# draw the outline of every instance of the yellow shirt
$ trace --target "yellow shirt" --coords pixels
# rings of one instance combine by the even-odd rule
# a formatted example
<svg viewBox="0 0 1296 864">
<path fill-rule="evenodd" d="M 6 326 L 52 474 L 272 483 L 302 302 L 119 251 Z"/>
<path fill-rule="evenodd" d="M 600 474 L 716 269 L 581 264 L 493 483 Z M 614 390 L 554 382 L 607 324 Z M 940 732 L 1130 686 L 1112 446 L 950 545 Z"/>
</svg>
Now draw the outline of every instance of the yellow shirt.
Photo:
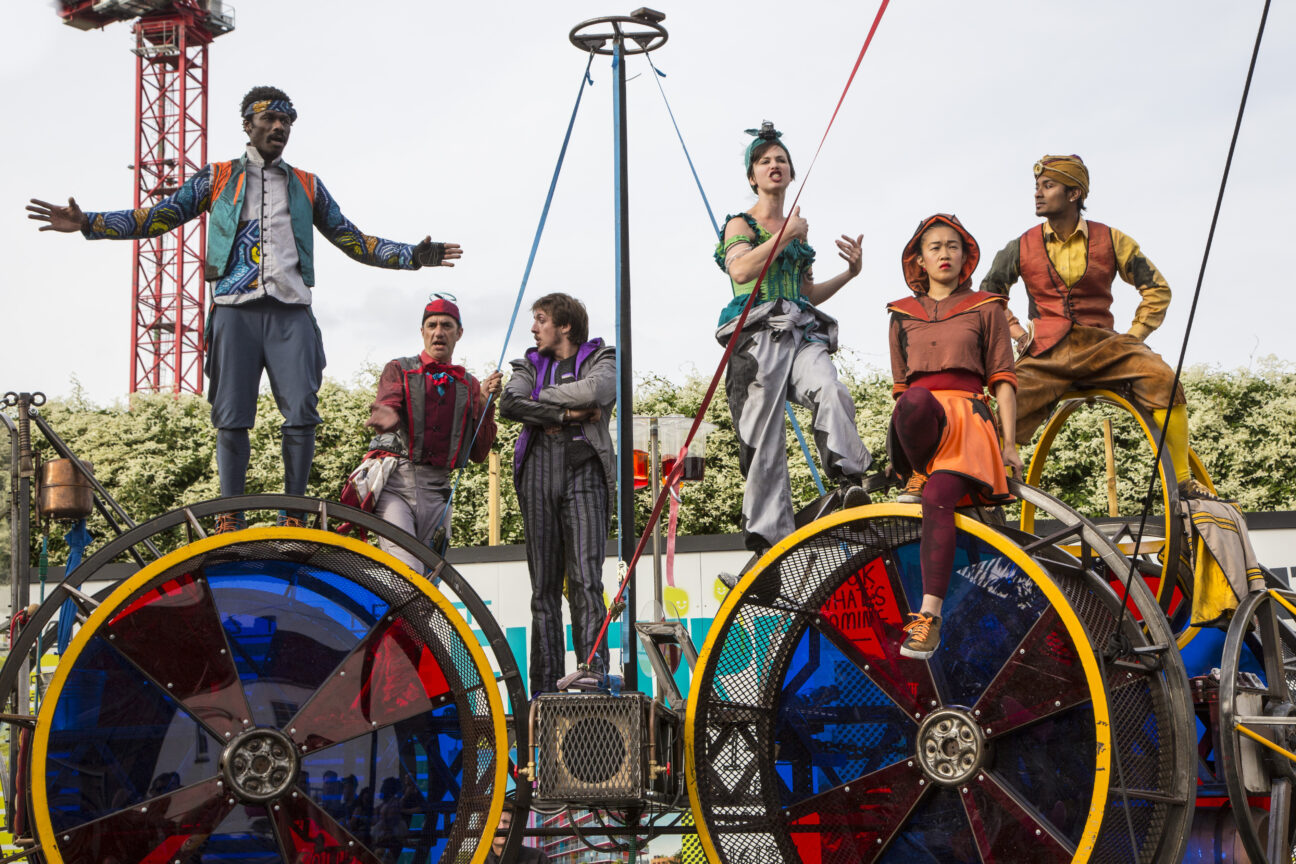
<svg viewBox="0 0 1296 864">
<path fill-rule="evenodd" d="M 1141 298 L 1128 332 L 1142 341 L 1163 322 L 1171 297 L 1171 290 L 1163 275 L 1143 253 L 1133 239 L 1116 229 L 1110 228 L 1119 276 L 1125 281 L 1137 288 Z M 1068 287 L 1073 286 L 1085 273 L 1088 256 L 1088 222 L 1081 217 L 1074 232 L 1068 238 L 1060 238 L 1046 222 L 1043 230 L 1046 252 L 1055 269 Z M 1020 278 L 1020 250 L 1018 237 L 997 254 L 979 289 L 1007 295 L 1009 288 Z M 1009 324 L 1020 326 L 1016 318 L 1009 312 Z"/>
</svg>

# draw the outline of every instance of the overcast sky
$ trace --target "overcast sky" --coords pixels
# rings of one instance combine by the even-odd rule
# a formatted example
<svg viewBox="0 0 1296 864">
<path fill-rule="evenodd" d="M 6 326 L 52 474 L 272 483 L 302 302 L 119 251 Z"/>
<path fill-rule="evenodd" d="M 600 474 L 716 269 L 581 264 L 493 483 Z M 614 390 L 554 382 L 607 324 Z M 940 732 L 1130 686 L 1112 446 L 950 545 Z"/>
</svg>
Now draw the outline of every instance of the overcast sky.
<svg viewBox="0 0 1296 864">
<path fill-rule="evenodd" d="M 1085 4 L 1015 0 L 893 0 L 802 197 L 823 279 L 839 270 L 831 239 L 841 233 L 864 234 L 864 272 L 824 307 L 840 320 L 845 351 L 858 366 L 887 367 L 885 302 L 905 294 L 898 253 L 920 219 L 936 211 L 955 211 L 982 245 L 981 279 L 995 250 L 1033 224 L 1031 164 L 1043 153 L 1080 153 L 1093 176 L 1088 215 L 1133 235 L 1175 289 L 1167 322 L 1149 341 L 1174 363 L 1184 331 L 1262 3 L 1167 0 L 1097 0 Z M 478 370 L 497 359 L 586 57 L 567 41 L 573 24 L 631 8 L 590 2 L 478 3 L 245 0 L 236 6 L 237 28 L 210 48 L 209 158 L 235 158 L 244 144 L 236 106 L 248 87 L 269 82 L 289 91 L 300 114 L 285 158 L 318 174 L 352 220 L 369 233 L 412 242 L 427 234 L 465 247 L 460 267 L 407 273 L 363 267 L 318 240 L 315 313 L 323 330 L 331 376 L 349 382 L 363 367 L 417 350 L 420 307 L 432 290 L 458 294 L 467 328 L 457 359 Z M 50 3 L 10 3 L 0 47 L 9 132 L 0 141 L 4 265 L 0 389 L 66 394 L 74 375 L 97 402 L 112 402 L 129 389 L 131 245 L 35 231 L 22 210 L 28 198 L 76 199 L 87 210 L 131 205 L 135 72 L 128 25 L 85 33 L 61 24 Z M 691 2 L 663 7 L 670 39 L 653 57 L 717 217 L 752 205 L 743 172 L 744 129 L 769 118 L 781 129 L 802 178 L 877 9 L 873 2 Z M 1294 360 L 1290 217 L 1296 69 L 1296 8 L 1279 2 L 1272 9 L 1188 352 L 1189 362 L 1243 368 L 1270 354 Z M 679 380 L 692 369 L 709 375 L 721 355 L 712 330 L 730 287 L 711 259 L 714 236 L 648 64 L 631 57 L 628 93 L 634 369 Z M 594 331 L 613 340 L 614 233 L 610 62 L 597 57 L 524 304 L 547 291 L 565 290 L 587 301 Z M 1117 283 L 1117 326 L 1129 324 L 1138 295 Z M 506 351 L 513 358 L 530 345 L 526 312 Z M 1019 285 L 1013 309 L 1025 312 Z"/>
</svg>

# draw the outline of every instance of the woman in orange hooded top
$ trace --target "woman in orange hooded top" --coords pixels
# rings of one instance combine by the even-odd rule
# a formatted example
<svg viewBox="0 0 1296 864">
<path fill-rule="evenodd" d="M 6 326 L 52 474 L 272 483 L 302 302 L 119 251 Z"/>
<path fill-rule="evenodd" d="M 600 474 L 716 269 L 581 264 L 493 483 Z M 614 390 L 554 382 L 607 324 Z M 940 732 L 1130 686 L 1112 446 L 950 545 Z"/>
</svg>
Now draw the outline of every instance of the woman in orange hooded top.
<svg viewBox="0 0 1296 864">
<path fill-rule="evenodd" d="M 1003 296 L 971 290 L 971 277 L 979 259 L 979 246 L 955 216 L 937 213 L 922 222 L 904 250 L 901 264 L 913 295 L 891 303 L 890 348 L 896 402 L 888 436 L 888 450 L 893 468 L 907 483 L 899 501 L 922 504 L 923 518 L 920 551 L 923 592 L 922 607 L 904 628 L 908 635 L 900 649 L 902 655 L 925 660 L 939 648 L 941 606 L 951 578 L 955 546 L 954 514 L 960 502 L 995 505 L 1009 501 L 1004 465 L 1020 478 L 1023 467 L 1015 445 L 1017 382 Z M 1001 444 L 985 391 L 993 391 L 1006 444 Z"/>
</svg>

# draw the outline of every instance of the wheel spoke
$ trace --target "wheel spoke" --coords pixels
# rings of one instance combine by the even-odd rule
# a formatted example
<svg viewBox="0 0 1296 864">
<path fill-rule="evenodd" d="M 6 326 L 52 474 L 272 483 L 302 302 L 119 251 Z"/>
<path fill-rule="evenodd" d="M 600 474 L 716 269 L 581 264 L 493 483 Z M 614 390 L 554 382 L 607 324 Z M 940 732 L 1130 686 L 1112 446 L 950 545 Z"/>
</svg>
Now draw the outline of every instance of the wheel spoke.
<svg viewBox="0 0 1296 864">
<path fill-rule="evenodd" d="M 1286 777 L 1278 777 L 1272 781 L 1270 793 L 1270 805 L 1268 831 L 1268 861 L 1275 862 L 1289 861 L 1291 852 L 1290 820 L 1292 803 L 1292 781 Z"/>
<path fill-rule="evenodd" d="M 989 772 L 982 772 L 977 778 L 969 781 L 959 790 L 982 860 L 999 864 L 1044 864 L 1071 861 L 1076 851 L 1049 823 L 1021 801 Z"/>
<path fill-rule="evenodd" d="M 888 842 L 901 828 L 931 784 L 924 779 L 920 770 L 902 761 L 804 800 L 783 811 L 792 841 L 804 859 L 820 861 L 823 849 L 854 848 L 860 862 L 873 862 L 885 850 Z"/>
<path fill-rule="evenodd" d="M 189 860 L 190 855 L 198 852 L 233 807 L 223 795 L 216 778 L 211 779 L 147 801 L 58 834 L 59 850 L 64 861 L 156 861 Z"/>
<path fill-rule="evenodd" d="M 108 621 L 102 629 L 111 644 L 195 718 L 212 730 L 218 739 L 226 739 L 250 725 L 252 715 L 207 581 L 187 573 L 148 591 Z M 174 650 L 182 644 L 184 651 Z"/>
<path fill-rule="evenodd" d="M 347 657 L 289 724 L 288 732 L 294 741 L 311 752 L 427 712 L 449 703 L 452 696 L 445 674 L 429 649 L 402 616 L 391 614 L 383 618 Z"/>
<path fill-rule="evenodd" d="M 1064 711 L 1091 698 L 1081 662 L 1055 609 L 1050 607 L 1030 629 L 978 701 L 973 711 L 987 735 L 1000 736 L 1022 726 Z"/>
<path fill-rule="evenodd" d="M 320 807 L 304 795 L 285 797 L 273 813 L 275 829 L 291 861 L 327 861 L 331 864 L 383 864 L 383 860 L 360 841 L 348 832 Z M 389 860 L 395 861 L 405 845 L 405 836 L 392 836 Z"/>
<path fill-rule="evenodd" d="M 936 687 L 927 662 L 904 657 L 898 652 L 904 636 L 902 629 L 909 607 L 895 576 L 880 557 L 870 561 L 858 572 L 849 576 L 821 607 L 813 625 L 909 716 L 925 712 L 937 699 Z"/>
<path fill-rule="evenodd" d="M 1261 642 L 1267 649 L 1264 653 L 1264 662 L 1269 699 L 1278 704 L 1290 702 L 1291 696 L 1284 659 L 1282 627 L 1278 619 L 1280 604 L 1269 598 L 1262 604 L 1257 616 L 1259 620 Z"/>
</svg>

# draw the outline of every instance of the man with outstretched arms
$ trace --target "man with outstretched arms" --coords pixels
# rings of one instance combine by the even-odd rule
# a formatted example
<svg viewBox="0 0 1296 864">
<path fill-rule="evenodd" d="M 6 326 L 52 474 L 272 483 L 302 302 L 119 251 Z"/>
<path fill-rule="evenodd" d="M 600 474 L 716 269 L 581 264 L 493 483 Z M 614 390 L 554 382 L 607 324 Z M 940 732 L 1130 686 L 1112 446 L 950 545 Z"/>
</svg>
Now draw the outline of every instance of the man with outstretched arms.
<svg viewBox="0 0 1296 864">
<path fill-rule="evenodd" d="M 565 642 L 561 611 L 564 576 L 566 572 L 575 650 L 582 663 L 595 650 L 594 673 L 606 672 L 607 655 L 606 637 L 595 646 L 605 613 L 601 579 L 611 508 L 616 487 L 615 460 L 609 426 L 616 395 L 616 349 L 588 336 L 588 316 L 582 302 L 566 294 L 556 293 L 543 296 L 532 305 L 534 346 L 524 358 L 512 361 L 512 374 L 501 396 L 501 417 L 525 423 L 515 449 L 514 479 L 522 512 L 532 590 L 532 644 L 530 660 L 531 696 L 553 691 L 565 673 Z"/>
<path fill-rule="evenodd" d="M 394 359 L 383 368 L 367 425 L 379 433 L 370 443 L 366 461 L 376 460 L 384 478 L 375 500 L 374 512 L 386 521 L 418 537 L 420 541 L 442 553 L 450 536 L 450 499 L 454 470 L 472 461 L 484 463 L 496 438 L 495 403 L 489 399 L 501 391 L 502 374 L 497 370 L 481 382 L 452 360 L 454 349 L 463 334 L 460 311 L 450 295 L 435 295 L 424 309 L 421 330 L 424 348 L 419 355 Z M 424 568 L 412 555 L 381 537 L 378 545 L 420 573 Z"/>
<path fill-rule="evenodd" d="M 1061 397 L 1079 382 L 1091 387 L 1130 388 L 1135 400 L 1152 411 L 1156 422 L 1166 428 L 1166 444 L 1175 466 L 1181 497 L 1209 497 L 1209 491 L 1190 476 L 1188 457 L 1188 419 L 1182 387 L 1172 390 L 1174 371 L 1142 341 L 1162 323 L 1172 295 L 1166 280 L 1132 238 L 1115 229 L 1082 217 L 1090 187 L 1089 172 L 1079 156 L 1044 156 L 1034 165 L 1036 214 L 1047 220 L 1010 242 L 996 256 L 980 288 L 1006 296 L 1019 277 L 1025 284 L 1029 300 L 1029 320 L 1025 326 L 1009 311 L 1009 331 L 1017 346 L 1017 443 L 1027 443 Z M 1117 276 L 1135 287 L 1142 297 L 1129 328 L 1123 334 L 1114 329 L 1111 286 Z"/>
<path fill-rule="evenodd" d="M 250 450 L 248 432 L 254 423 L 261 372 L 266 371 L 284 422 L 281 429 L 286 493 L 305 494 L 314 452 L 315 428 L 320 422 L 316 401 L 325 361 L 321 337 L 310 308 L 314 278 L 312 226 L 353 259 L 372 266 L 413 270 L 426 266 L 449 266 L 462 255 L 458 244 L 432 242 L 429 236 L 415 246 L 363 234 L 344 214 L 317 176 L 284 162 L 282 155 L 298 115 L 286 93 L 264 85 L 251 89 L 242 100 L 240 114 L 249 141 L 244 154 L 233 161 L 207 164 L 169 197 L 149 209 L 84 213 L 72 197 L 64 207 L 32 198 L 28 218 L 47 223 L 39 229 L 81 233 L 88 239 L 135 239 L 160 235 L 206 212 L 208 216 L 205 274 L 214 300 L 207 321 L 206 370 L 213 425 L 217 428 L 217 461 L 222 496 L 243 495 Z M 218 532 L 243 527 L 242 514 L 221 514 Z M 297 516 L 280 515 L 280 524 L 301 524 Z"/>
</svg>

